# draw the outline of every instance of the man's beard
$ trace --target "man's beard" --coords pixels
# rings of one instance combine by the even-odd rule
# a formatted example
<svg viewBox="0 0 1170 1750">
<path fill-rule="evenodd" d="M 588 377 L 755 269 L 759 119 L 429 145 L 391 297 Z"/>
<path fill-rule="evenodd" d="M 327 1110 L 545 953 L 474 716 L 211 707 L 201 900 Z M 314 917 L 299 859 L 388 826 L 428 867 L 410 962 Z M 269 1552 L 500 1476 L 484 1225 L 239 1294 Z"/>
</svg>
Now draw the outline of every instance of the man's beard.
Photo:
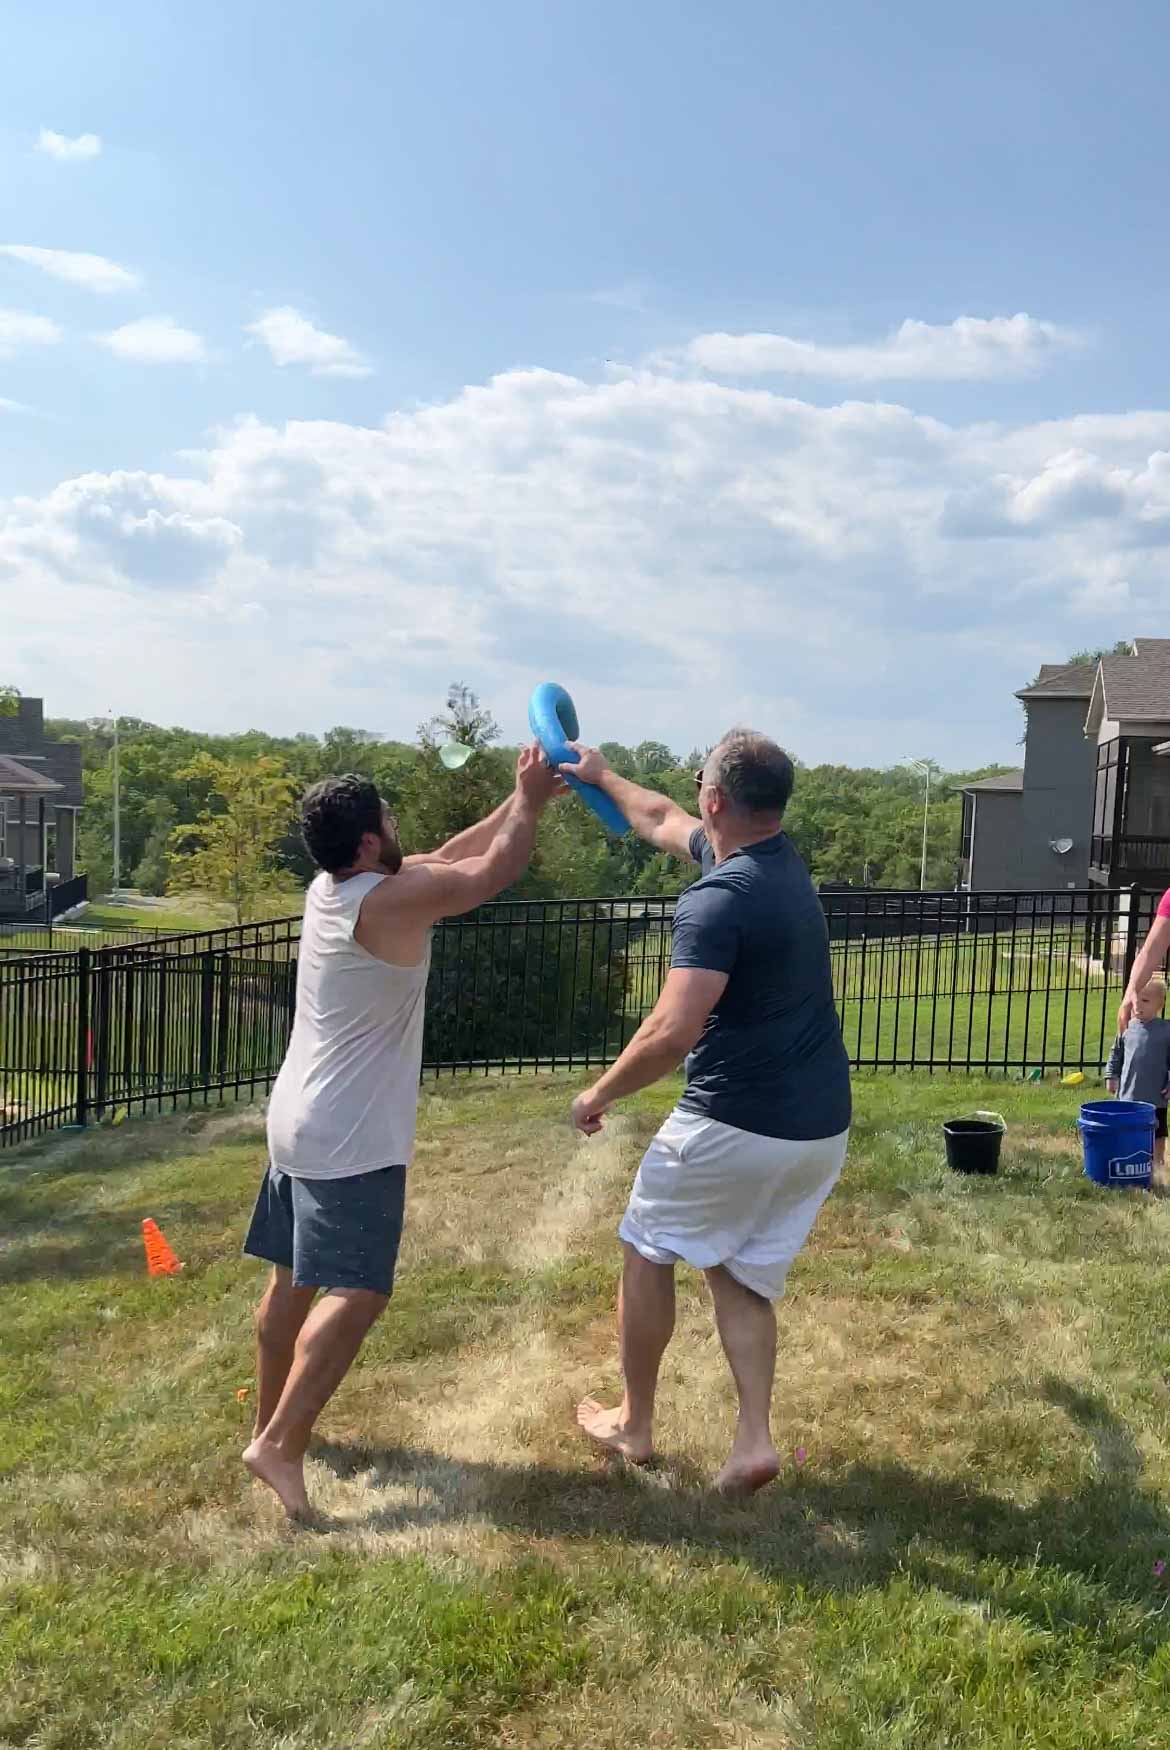
<svg viewBox="0 0 1170 1750">
<path fill-rule="evenodd" d="M 400 871 L 403 861 L 403 854 L 397 839 L 384 836 L 381 842 L 381 848 L 378 861 L 381 867 L 394 876 Z"/>
</svg>

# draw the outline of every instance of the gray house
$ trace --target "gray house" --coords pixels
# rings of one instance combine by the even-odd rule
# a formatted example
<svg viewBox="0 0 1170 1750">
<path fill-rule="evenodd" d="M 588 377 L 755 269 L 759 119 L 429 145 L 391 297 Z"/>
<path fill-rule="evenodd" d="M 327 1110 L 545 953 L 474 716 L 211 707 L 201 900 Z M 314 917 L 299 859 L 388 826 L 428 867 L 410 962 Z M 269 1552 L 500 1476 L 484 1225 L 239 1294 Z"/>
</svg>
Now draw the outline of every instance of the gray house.
<svg viewBox="0 0 1170 1750">
<path fill-rule="evenodd" d="M 1127 650 L 1084 665 L 1044 665 L 1035 681 L 1017 694 L 1026 712 L 1025 761 L 1020 771 L 964 786 L 959 885 L 977 891 L 1129 886 L 1170 887 L 1170 639 L 1138 639 Z"/>
<path fill-rule="evenodd" d="M 1022 769 L 963 786 L 962 839 L 960 849 L 959 885 L 969 891 L 1016 891 L 1084 887 L 1088 884 L 1096 750 L 1086 739 L 1085 726 L 1097 671 L 1095 665 L 1043 665 L 1036 680 L 1018 693 L 1026 714 L 1025 757 Z"/>
<path fill-rule="evenodd" d="M 83 802 L 81 752 L 79 745 L 55 741 L 45 733 L 41 699 L 20 698 L 14 716 L 0 716 L 0 919 L 50 917 L 85 899 L 85 878 L 76 869 L 77 820 Z"/>
<path fill-rule="evenodd" d="M 1095 885 L 1118 887 L 1136 883 L 1154 888 L 1170 888 L 1170 639 L 1136 639 L 1129 653 L 1105 656 L 1098 665 L 1085 727 L 1095 764 L 1089 879 Z"/>
</svg>

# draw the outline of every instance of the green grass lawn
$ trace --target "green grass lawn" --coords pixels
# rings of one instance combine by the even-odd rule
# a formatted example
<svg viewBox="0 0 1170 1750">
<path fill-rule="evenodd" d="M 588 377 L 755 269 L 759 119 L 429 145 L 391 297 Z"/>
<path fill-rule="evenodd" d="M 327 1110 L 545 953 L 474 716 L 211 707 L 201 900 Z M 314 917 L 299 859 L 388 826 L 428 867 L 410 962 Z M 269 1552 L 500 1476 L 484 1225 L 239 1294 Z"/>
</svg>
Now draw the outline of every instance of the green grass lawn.
<svg viewBox="0 0 1170 1750">
<path fill-rule="evenodd" d="M 0 949 L 30 951 L 59 950 L 82 946 L 93 948 L 116 945 L 144 931 L 153 936 L 203 932 L 224 927 L 233 921 L 230 910 L 196 895 L 154 904 L 121 900 L 115 902 L 98 898 L 75 915 L 53 924 L 51 935 L 40 926 L 8 928 L 0 934 Z"/>
<path fill-rule="evenodd" d="M 578 1142 L 563 1121 L 576 1078 L 455 1078 L 426 1086 L 398 1293 L 324 1421 L 309 1473 L 323 1528 L 291 1531 L 237 1463 L 249 1423 L 250 1317 L 260 1273 L 237 1249 L 264 1159 L 259 1117 L 239 1109 L 50 1139 L 0 1165 L 0 1745 L 52 1750 L 308 1750 L 446 1746 L 713 1747 L 771 1750 L 1152 1750 L 1170 1743 L 1170 1471 L 1170 1206 L 1155 1195 L 1099 1192 L 1082 1180 L 1074 1124 L 1079 1094 L 1054 1085 L 860 1075 L 851 1159 L 783 1303 L 775 1421 L 786 1465 L 776 1486 L 746 1506 L 718 1501 L 704 1487 L 730 1439 L 731 1404 L 700 1280 L 681 1272 L 678 1332 L 664 1367 L 658 1468 L 611 1473 L 577 1443 L 571 1411 L 580 1394 L 613 1392 L 614 1227 L 639 1153 L 668 1097 L 662 1088 L 632 1101 L 602 1140 Z M 941 1120 L 991 1105 L 1010 1123 L 998 1180 L 960 1180 L 942 1164 Z M 155 1216 L 187 1265 L 180 1279 L 147 1280 L 138 1229 Z"/>
</svg>

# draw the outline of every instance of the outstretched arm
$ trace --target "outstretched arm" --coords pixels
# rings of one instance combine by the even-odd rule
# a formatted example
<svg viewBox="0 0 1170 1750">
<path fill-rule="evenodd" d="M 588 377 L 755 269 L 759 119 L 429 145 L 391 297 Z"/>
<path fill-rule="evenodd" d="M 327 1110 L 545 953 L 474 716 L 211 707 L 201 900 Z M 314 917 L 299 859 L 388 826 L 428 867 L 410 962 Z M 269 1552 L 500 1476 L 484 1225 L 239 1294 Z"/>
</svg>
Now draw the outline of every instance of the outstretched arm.
<svg viewBox="0 0 1170 1750">
<path fill-rule="evenodd" d="M 455 835 L 434 851 L 409 855 L 404 858 L 404 867 L 428 863 L 456 863 L 486 854 L 507 815 L 513 800 L 511 794 L 483 819 Z"/>
<path fill-rule="evenodd" d="M 422 858 L 405 862 L 397 875 L 376 885 L 362 902 L 354 939 L 373 956 L 397 966 L 417 966 L 425 950 L 427 933 L 442 918 L 463 915 L 496 896 L 520 876 L 531 856 L 543 807 L 564 789 L 563 782 L 549 767 L 536 744 L 520 752 L 515 790 L 502 812 L 494 837 L 484 853 L 452 862 Z"/>
<path fill-rule="evenodd" d="M 617 804 L 635 832 L 658 850 L 690 860 L 690 839 L 700 822 L 670 798 L 625 779 L 612 770 L 600 751 L 575 742 L 568 744 L 582 756 L 578 764 L 561 766 L 561 773 L 597 786 Z"/>
<path fill-rule="evenodd" d="M 1123 1035 L 1132 1018 L 1136 999 L 1162 964 L 1170 947 L 1170 916 L 1159 915 L 1155 919 L 1142 948 L 1136 958 L 1119 1012 L 1118 1031 Z"/>
<path fill-rule="evenodd" d="M 644 1088 L 676 1068 L 697 1043 L 710 1014 L 724 992 L 729 977 L 726 972 L 677 967 L 669 972 L 659 1001 L 616 1062 L 572 1104 L 573 1124 L 587 1136 L 600 1131 L 604 1113 L 615 1101 Z"/>
</svg>

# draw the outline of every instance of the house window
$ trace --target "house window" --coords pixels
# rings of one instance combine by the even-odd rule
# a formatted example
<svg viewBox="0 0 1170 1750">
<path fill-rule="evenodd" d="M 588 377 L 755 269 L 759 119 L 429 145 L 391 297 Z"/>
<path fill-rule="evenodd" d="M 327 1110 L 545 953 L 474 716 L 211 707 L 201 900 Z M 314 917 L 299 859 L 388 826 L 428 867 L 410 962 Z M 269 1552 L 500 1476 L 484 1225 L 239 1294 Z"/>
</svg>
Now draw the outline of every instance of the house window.
<svg viewBox="0 0 1170 1750">
<path fill-rule="evenodd" d="M 1112 860 L 1119 816 L 1119 801 L 1124 789 L 1126 773 L 1126 744 L 1124 738 L 1115 738 L 1098 746 L 1093 818 L 1092 862 L 1098 866 L 1108 866 Z"/>
<path fill-rule="evenodd" d="M 962 811 L 960 857 L 963 862 L 969 861 L 972 853 L 972 846 L 974 815 L 974 796 L 964 792 L 962 800 Z"/>
</svg>

